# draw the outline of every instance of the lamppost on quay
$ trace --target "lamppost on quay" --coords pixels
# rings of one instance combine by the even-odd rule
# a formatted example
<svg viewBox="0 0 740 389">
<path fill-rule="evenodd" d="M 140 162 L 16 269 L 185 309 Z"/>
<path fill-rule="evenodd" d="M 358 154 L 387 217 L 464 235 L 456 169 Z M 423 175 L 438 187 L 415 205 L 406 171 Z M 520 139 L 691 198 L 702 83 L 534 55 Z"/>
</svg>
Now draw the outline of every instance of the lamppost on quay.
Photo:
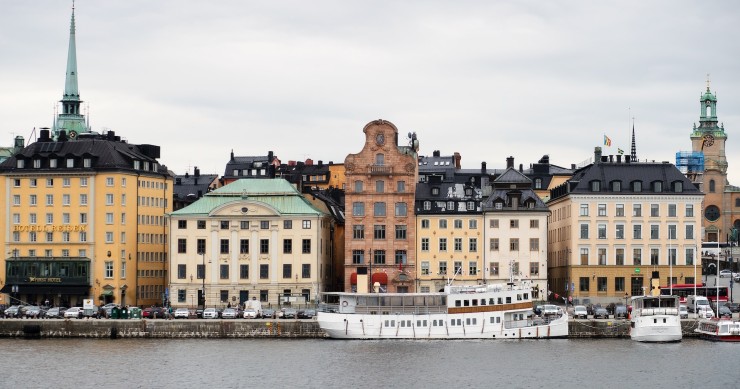
<svg viewBox="0 0 740 389">
<path fill-rule="evenodd" d="M 371 293 L 374 292 L 373 288 L 372 275 L 373 251 L 370 247 L 370 249 L 368 249 L 369 261 L 368 260 L 369 266 L 369 274 L 368 276 L 370 288 L 369 290 Z"/>
<path fill-rule="evenodd" d="M 202 267 L 203 271 L 202 278 L 202 304 L 204 310 L 206 306 L 206 298 L 205 279 L 206 275 L 205 260 L 205 251 L 203 251 L 198 254 L 201 254 L 202 258 Z"/>
</svg>

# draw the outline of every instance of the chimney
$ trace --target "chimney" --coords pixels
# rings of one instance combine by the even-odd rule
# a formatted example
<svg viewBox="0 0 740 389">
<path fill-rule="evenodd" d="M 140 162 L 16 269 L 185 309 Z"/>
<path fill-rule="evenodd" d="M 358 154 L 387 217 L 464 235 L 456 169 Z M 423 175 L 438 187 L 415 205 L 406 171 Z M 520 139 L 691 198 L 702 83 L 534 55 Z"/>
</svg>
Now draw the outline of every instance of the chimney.
<svg viewBox="0 0 740 389">
<path fill-rule="evenodd" d="M 594 150 L 594 163 L 599 163 L 602 159 L 602 151 L 601 147 L 596 146 Z"/>
<path fill-rule="evenodd" d="M 514 166 L 514 157 L 512 156 L 510 156 L 506 158 L 506 168 L 513 168 Z"/>
<path fill-rule="evenodd" d="M 272 163 L 273 159 L 274 156 L 273 151 L 268 151 L 268 163 Z"/>
<path fill-rule="evenodd" d="M 614 156 L 613 155 L 609 155 L 609 162 L 614 162 L 614 158 L 613 158 Z"/>
<path fill-rule="evenodd" d="M 631 161 L 631 159 L 629 155 L 625 155 L 624 158 L 625 156 L 625 163 L 630 163 Z"/>
<path fill-rule="evenodd" d="M 455 168 L 457 169 L 461 169 L 461 156 L 459 152 L 454 152 L 453 158 L 454 160 Z"/>
<path fill-rule="evenodd" d="M 571 170 L 576 170 L 576 164 L 571 164 Z"/>
<path fill-rule="evenodd" d="M 106 135 L 106 140 L 110 141 L 114 141 L 115 139 L 115 132 L 111 130 L 109 130 Z"/>
<path fill-rule="evenodd" d="M 440 150 L 434 150 L 433 152 L 433 156 L 436 157 L 440 157 Z"/>
<path fill-rule="evenodd" d="M 60 130 L 59 133 L 57 141 L 60 142 L 64 142 L 68 140 L 66 130 Z"/>
<path fill-rule="evenodd" d="M 318 166 L 319 168 L 323 167 L 323 161 L 321 160 L 318 161 Z"/>
<path fill-rule="evenodd" d="M 523 164 L 520 163 L 519 166 L 519 172 L 523 172 Z"/>
<path fill-rule="evenodd" d="M 50 141 L 50 133 L 49 129 L 41 129 L 40 132 L 38 141 L 41 142 L 46 142 Z"/>
<path fill-rule="evenodd" d="M 482 174 L 486 174 L 487 170 L 487 164 L 484 160 L 481 164 L 481 172 Z"/>
<path fill-rule="evenodd" d="M 233 163 L 234 159 L 234 153 L 232 148 L 230 155 L 230 161 L 232 161 Z"/>
<path fill-rule="evenodd" d="M 15 139 L 14 147 L 17 148 L 23 148 L 24 146 L 24 138 L 21 136 L 16 136 Z"/>
<path fill-rule="evenodd" d="M 305 164 L 307 166 L 313 166 L 313 160 L 309 158 L 310 159 L 306 159 Z"/>
<path fill-rule="evenodd" d="M 621 159 L 622 155 L 618 155 L 620 154 L 616 155 L 617 159 L 617 163 L 621 163 Z"/>
</svg>

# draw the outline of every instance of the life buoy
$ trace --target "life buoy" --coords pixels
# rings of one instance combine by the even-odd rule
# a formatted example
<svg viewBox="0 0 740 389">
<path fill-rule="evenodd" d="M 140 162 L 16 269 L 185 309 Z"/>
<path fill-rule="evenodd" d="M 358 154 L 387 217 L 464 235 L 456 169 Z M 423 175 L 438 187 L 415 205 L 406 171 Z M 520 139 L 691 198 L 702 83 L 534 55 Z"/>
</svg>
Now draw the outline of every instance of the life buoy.
<svg viewBox="0 0 740 389">
<path fill-rule="evenodd" d="M 344 307 L 348 306 L 348 302 L 346 301 L 342 301 L 342 306 Z"/>
</svg>

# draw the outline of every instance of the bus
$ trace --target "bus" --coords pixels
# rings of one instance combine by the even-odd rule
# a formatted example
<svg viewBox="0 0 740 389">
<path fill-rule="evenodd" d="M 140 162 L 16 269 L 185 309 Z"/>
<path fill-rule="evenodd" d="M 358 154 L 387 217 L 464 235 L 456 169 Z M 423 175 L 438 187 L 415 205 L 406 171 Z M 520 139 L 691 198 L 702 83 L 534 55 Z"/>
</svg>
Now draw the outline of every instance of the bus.
<svg viewBox="0 0 740 389">
<path fill-rule="evenodd" d="M 728 301 L 729 294 L 729 290 L 728 286 L 707 286 L 703 284 L 675 284 L 667 286 L 660 286 L 661 295 L 674 295 L 679 296 L 681 305 L 686 303 L 686 297 L 694 294 L 707 297 L 710 302 L 716 302 L 719 292 L 719 302 L 723 303 Z"/>
</svg>

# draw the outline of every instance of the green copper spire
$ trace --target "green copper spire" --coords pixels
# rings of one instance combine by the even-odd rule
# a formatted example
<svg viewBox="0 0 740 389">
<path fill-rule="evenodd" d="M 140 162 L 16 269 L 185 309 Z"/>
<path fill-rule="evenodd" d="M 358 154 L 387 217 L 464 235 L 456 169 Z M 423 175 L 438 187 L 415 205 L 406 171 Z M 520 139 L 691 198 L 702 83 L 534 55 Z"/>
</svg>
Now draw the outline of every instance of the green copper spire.
<svg viewBox="0 0 740 389">
<path fill-rule="evenodd" d="M 76 49 L 74 4 L 73 4 L 71 20 L 65 86 L 63 97 L 61 101 L 62 105 L 62 111 L 57 117 L 56 122 L 53 126 L 53 138 L 57 139 L 60 131 L 65 130 L 69 138 L 74 138 L 81 133 L 90 132 L 84 117 L 80 111 L 81 103 L 78 86 L 77 67 Z"/>
</svg>

